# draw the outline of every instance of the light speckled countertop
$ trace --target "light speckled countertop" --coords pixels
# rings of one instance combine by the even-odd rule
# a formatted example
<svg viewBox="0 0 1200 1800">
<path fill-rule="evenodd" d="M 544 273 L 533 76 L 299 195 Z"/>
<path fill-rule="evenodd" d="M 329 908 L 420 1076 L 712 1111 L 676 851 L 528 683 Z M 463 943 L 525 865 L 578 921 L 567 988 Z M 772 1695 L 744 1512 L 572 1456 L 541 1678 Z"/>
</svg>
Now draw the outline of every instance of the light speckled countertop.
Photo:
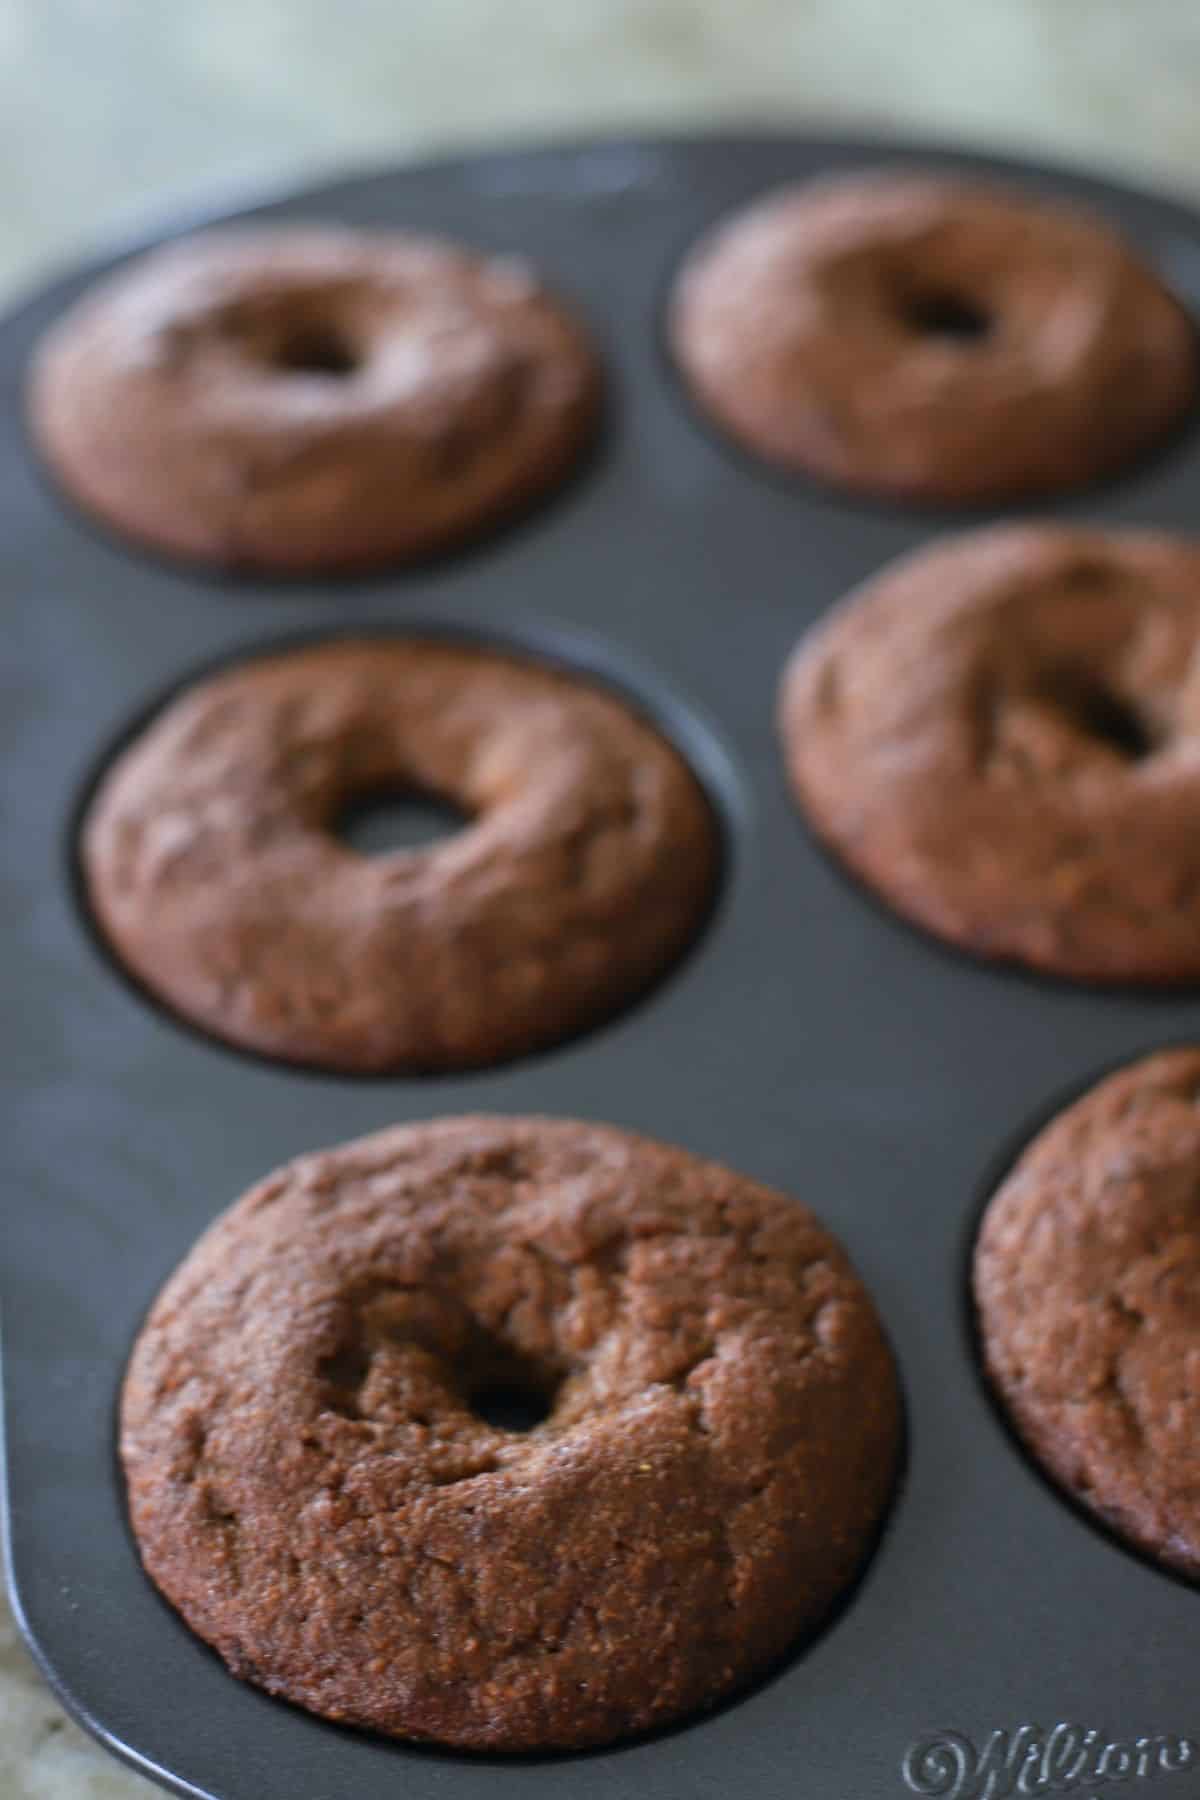
<svg viewBox="0 0 1200 1800">
<path fill-rule="evenodd" d="M 166 5 L 163 0 L 0 0 L 0 295 L 18 291 L 74 257 L 181 205 L 198 204 L 360 160 L 413 156 L 447 146 L 606 131 L 847 120 L 1083 161 L 1180 192 L 1200 195 L 1200 9 L 1183 0 L 814 0 L 440 0 L 207 0 L 203 6 Z M 0 1800 L 131 1800 L 153 1790 L 110 1760 L 67 1722 L 32 1669 L 0 1599 Z"/>
</svg>

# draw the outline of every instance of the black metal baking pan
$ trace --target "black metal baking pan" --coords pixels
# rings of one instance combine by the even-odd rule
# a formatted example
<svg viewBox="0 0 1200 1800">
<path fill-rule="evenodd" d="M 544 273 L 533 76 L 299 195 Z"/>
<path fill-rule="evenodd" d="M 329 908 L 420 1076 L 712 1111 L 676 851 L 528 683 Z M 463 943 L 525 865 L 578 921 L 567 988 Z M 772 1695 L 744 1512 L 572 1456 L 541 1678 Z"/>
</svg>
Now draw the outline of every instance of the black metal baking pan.
<svg viewBox="0 0 1200 1800">
<path fill-rule="evenodd" d="M 964 1304 L 965 1254 L 987 1184 L 1046 1106 L 1095 1071 L 1168 1039 L 1200 1038 L 1200 998 L 1099 994 L 992 969 L 946 952 L 893 919 L 833 869 L 802 827 L 786 791 L 772 725 L 776 679 L 795 638 L 848 587 L 932 533 L 981 518 L 888 510 L 773 474 L 725 445 L 694 417 L 661 349 L 662 300 L 681 253 L 711 221 L 769 185 L 839 167 L 913 160 L 996 173 L 1024 188 L 1091 203 L 1123 227 L 1200 313 L 1200 216 L 1097 179 L 913 146 L 780 137 L 610 144 L 488 157 L 357 177 L 256 208 L 259 216 L 418 226 L 529 254 L 590 318 L 611 372 L 610 420 L 603 448 L 562 497 L 479 548 L 415 572 L 335 584 L 223 582 L 148 559 L 73 517 L 35 471 L 21 422 L 24 372 L 38 334 L 100 272 L 92 267 L 52 286 L 0 326 L 0 678 L 4 1113 L 0 1229 L 7 1551 L 14 1603 L 33 1650 L 68 1708 L 117 1753 L 176 1792 L 219 1800 L 534 1800 L 553 1791 L 580 1800 L 883 1800 L 910 1791 L 944 1800 L 1003 1800 L 1075 1765 L 1058 1749 L 1035 1750 L 1059 1723 L 1095 1733 L 1080 1792 L 1187 1791 L 1200 1719 L 1200 1594 L 1125 1550 L 1066 1505 L 1022 1456 L 984 1392 Z M 807 1199 L 846 1241 L 879 1302 L 904 1372 L 909 1426 L 907 1475 L 868 1573 L 827 1630 L 746 1695 L 709 1716 L 643 1742 L 575 1758 L 474 1759 L 401 1746 L 335 1728 L 235 1681 L 161 1601 L 139 1571 L 113 1453 L 115 1393 L 129 1345 L 156 1287 L 214 1215 L 260 1175 L 291 1155 L 401 1120 L 466 1110 L 530 1111 L 612 1120 L 718 1158 Z M 184 1028 L 119 977 L 87 927 L 71 875 L 71 835 L 80 800 L 110 747 L 154 699 L 198 667 L 303 633 L 418 624 L 524 643 L 615 682 L 662 720 L 709 783 L 727 824 L 724 894 L 704 937 L 668 981 L 610 1025 L 534 1059 L 465 1078 L 363 1081 L 302 1072 L 237 1054 Z M 1200 499 L 1200 441 L 1189 431 L 1116 483 L 1036 510 L 1061 516 L 1190 528 Z"/>
</svg>

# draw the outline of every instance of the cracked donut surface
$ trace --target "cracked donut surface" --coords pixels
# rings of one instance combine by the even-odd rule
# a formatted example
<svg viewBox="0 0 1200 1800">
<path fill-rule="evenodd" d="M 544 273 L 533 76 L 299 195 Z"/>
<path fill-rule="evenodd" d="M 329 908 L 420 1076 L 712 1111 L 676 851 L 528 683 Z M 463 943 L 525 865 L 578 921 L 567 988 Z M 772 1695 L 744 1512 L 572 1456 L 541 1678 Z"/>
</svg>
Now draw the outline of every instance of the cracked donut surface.
<svg viewBox="0 0 1200 1800">
<path fill-rule="evenodd" d="M 781 685 L 780 722 L 789 777 L 810 824 L 840 857 L 904 916 L 967 950 L 1084 980 L 1170 984 L 1200 980 L 1200 550 L 1191 542 L 1156 533 L 1033 526 L 996 529 L 945 541 L 893 564 L 847 599 L 801 641 Z"/>
<path fill-rule="evenodd" d="M 188 686 L 129 744 L 102 778 L 82 823 L 81 860 L 95 920 L 125 966 L 183 1017 L 244 1048 L 344 1070 L 452 1069 L 494 1062 L 550 1044 L 610 1016 L 668 968 L 707 918 L 718 873 L 720 835 L 708 798 L 676 750 L 630 707 L 603 688 L 500 651 L 394 637 L 334 640 L 249 661 Z M 343 808 L 378 791 L 441 796 L 466 814 L 465 828 L 440 843 L 367 858 L 336 835 Z"/>
<path fill-rule="evenodd" d="M 112 527 L 160 550 L 237 568 L 294 573 L 360 567 L 424 556 L 468 537 L 551 486 L 573 466 L 596 421 L 600 385 L 597 361 L 584 330 L 523 263 L 417 235 L 316 226 L 218 230 L 155 251 L 97 284 L 50 330 L 34 357 L 29 411 L 35 440 L 65 491 Z"/>
<path fill-rule="evenodd" d="M 566 1748 L 615 1740 L 709 1705 L 762 1669 L 821 1619 L 867 1555 L 895 1479 L 901 1416 L 893 1363 L 872 1304 L 842 1250 L 805 1207 L 710 1162 L 610 1127 L 535 1119 L 463 1118 L 398 1128 L 293 1163 L 262 1182 L 212 1226 L 164 1288 L 140 1334 L 124 1384 L 120 1440 L 133 1526 L 149 1575 L 235 1673 L 324 1715 L 398 1735 L 487 1750 Z M 524 1432 L 488 1423 L 472 1399 L 492 1378 L 536 1387 L 546 1416 Z"/>
<path fill-rule="evenodd" d="M 1197 1472 L 1198 1379 L 1200 1375 L 1200 1048 L 1152 1054 L 1104 1080 L 1041 1131 L 988 1205 L 975 1251 L 974 1286 L 986 1370 L 1031 1453 L 1068 1492 L 1138 1547 L 1193 1578 L 1200 1578 L 1200 1484 Z"/>
<path fill-rule="evenodd" d="M 719 224 L 687 257 L 671 299 L 669 329 L 674 353 L 697 404 L 750 451 L 842 486 L 918 502 L 979 503 L 1069 488 L 1118 470 L 1167 433 L 1192 405 L 1198 379 L 1195 329 L 1185 309 L 1115 228 L 1089 211 L 988 183 L 917 170 L 866 170 L 785 187 Z"/>
</svg>

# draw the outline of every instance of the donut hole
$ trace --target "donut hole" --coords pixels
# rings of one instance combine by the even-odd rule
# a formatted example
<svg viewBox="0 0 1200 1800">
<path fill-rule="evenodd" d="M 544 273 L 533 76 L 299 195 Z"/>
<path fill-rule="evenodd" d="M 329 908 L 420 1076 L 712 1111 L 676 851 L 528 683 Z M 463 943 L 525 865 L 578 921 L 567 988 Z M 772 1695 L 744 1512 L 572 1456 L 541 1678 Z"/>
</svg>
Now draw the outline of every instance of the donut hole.
<svg viewBox="0 0 1200 1800">
<path fill-rule="evenodd" d="M 496 1429 L 517 1434 L 529 1432 L 545 1422 L 554 1410 L 561 1382 L 559 1374 L 500 1343 L 489 1341 L 486 1345 L 474 1347 L 468 1366 L 462 1371 L 464 1399 L 471 1412 L 482 1421 Z"/>
<path fill-rule="evenodd" d="M 329 321 L 298 326 L 283 333 L 271 347 L 268 356 L 271 366 L 282 373 L 345 380 L 357 373 L 362 364 L 362 358 L 348 337 Z"/>
<path fill-rule="evenodd" d="M 471 823 L 471 815 L 443 795 L 409 786 L 381 787 L 350 796 L 341 807 L 332 825 L 333 832 L 340 842 L 364 857 L 380 857 L 406 850 L 421 849 L 450 838 Z"/>
<path fill-rule="evenodd" d="M 489 1328 L 452 1296 L 376 1283 L 348 1299 L 337 1340 L 315 1365 L 326 1409 L 352 1419 L 372 1418 L 395 1408 L 427 1424 L 426 1413 L 439 1406 L 461 1408 L 492 1428 L 515 1434 L 533 1431 L 553 1413 L 566 1372 L 549 1358 L 532 1356 Z"/>
<path fill-rule="evenodd" d="M 1092 558 L 1081 558 L 1072 563 L 1059 577 L 1059 585 L 1071 591 L 1093 591 L 1108 587 L 1117 579 L 1117 572 L 1111 564 Z"/>
<path fill-rule="evenodd" d="M 240 359 L 273 376 L 314 378 L 334 381 L 347 380 L 358 373 L 365 360 L 356 338 L 340 321 L 339 306 L 343 303 L 339 294 L 300 298 L 293 294 L 238 299 L 218 311 L 210 325 L 219 340 L 231 347 Z"/>
<path fill-rule="evenodd" d="M 531 1384 L 497 1380 L 485 1384 L 467 1396 L 471 1411 L 487 1424 L 497 1429 L 515 1433 L 529 1432 L 546 1421 L 553 1409 L 553 1394 Z"/>
<path fill-rule="evenodd" d="M 1060 671 L 1046 685 L 1046 696 L 1054 707 L 1075 728 L 1130 762 L 1138 762 L 1154 754 L 1159 747 L 1161 736 L 1156 726 L 1137 705 L 1110 685 L 1092 676 L 1075 671 Z"/>
<path fill-rule="evenodd" d="M 339 1400 L 345 1402 L 354 1397 L 366 1382 L 370 1369 L 370 1353 L 364 1344 L 356 1340 L 343 1345 L 319 1362 L 317 1371 L 319 1380 L 335 1390 Z M 343 1403 L 334 1409 L 357 1415 L 357 1408 Z"/>
<path fill-rule="evenodd" d="M 902 296 L 899 311 L 906 329 L 920 337 L 954 341 L 965 344 L 984 339 L 992 330 L 993 318 L 989 310 L 967 294 L 948 288 L 930 288 L 911 291 Z"/>
</svg>

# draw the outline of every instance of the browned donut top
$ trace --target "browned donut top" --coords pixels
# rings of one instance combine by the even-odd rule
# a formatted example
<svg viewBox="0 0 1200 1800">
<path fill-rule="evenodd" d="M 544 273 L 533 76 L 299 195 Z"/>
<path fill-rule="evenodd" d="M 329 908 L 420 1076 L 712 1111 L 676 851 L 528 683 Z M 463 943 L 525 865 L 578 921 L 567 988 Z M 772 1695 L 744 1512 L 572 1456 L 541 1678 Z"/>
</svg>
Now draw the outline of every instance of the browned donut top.
<svg viewBox="0 0 1200 1800">
<path fill-rule="evenodd" d="M 974 502 L 1059 489 L 1120 468 L 1190 407 L 1196 384 L 1196 337 L 1187 314 L 1110 226 L 1082 211 L 963 179 L 928 174 L 871 171 L 785 188 L 723 224 L 690 255 L 677 284 L 669 320 L 675 352 L 700 403 L 728 430 L 759 454 L 852 487 L 915 499 Z"/>
<path fill-rule="evenodd" d="M 899 562 L 853 595 L 801 644 L 784 680 L 780 718 L 792 782 L 811 823 L 839 854 L 902 913 L 963 947 L 1082 979 L 1168 982 L 1200 979 L 1200 550 L 1185 541 L 1148 533 L 1046 527 L 999 529 L 945 542 Z"/>
<path fill-rule="evenodd" d="M 1054 1477 L 1100 1517 L 1150 1553 L 1196 1578 L 1200 1569 L 1200 1049 L 1153 1054 L 1103 1081 L 1041 1132 L 988 1206 L 975 1256 L 975 1287 L 987 1368 L 1025 1441 Z"/>
<path fill-rule="evenodd" d="M 662 971 L 693 936 L 710 904 L 718 860 L 717 828 L 705 795 L 676 752 L 623 702 L 595 686 L 503 654 L 433 642 L 390 639 L 334 641 L 249 662 L 187 688 L 120 756 L 101 784 L 83 824 L 82 855 L 91 901 L 101 926 L 128 967 L 181 1014 L 242 1046 L 337 1068 L 445 1068 L 487 1063 L 554 1041 L 610 1013 Z M 472 817 L 464 831 L 430 847 L 367 859 L 339 840 L 333 828 L 348 802 L 382 788 L 444 796 Z"/>
<path fill-rule="evenodd" d="M 900 1410 L 894 1370 L 873 1306 L 842 1251 L 805 1208 L 717 1165 L 608 1127 L 524 1119 L 457 1119 L 390 1131 L 292 1164 L 263 1182 L 212 1227 L 163 1290 L 138 1340 L 124 1388 L 120 1437 L 134 1529 L 153 1580 L 236 1672 L 322 1714 L 386 1731 L 484 1750 L 567 1747 L 612 1740 L 708 1704 L 770 1661 L 824 1614 L 867 1552 L 895 1475 Z M 494 1382 L 539 1390 L 549 1416 L 525 1432 L 486 1423 L 487 1391 Z"/>
<path fill-rule="evenodd" d="M 546 485 L 570 465 L 595 413 L 598 384 L 594 356 L 581 331 L 522 263 L 407 234 L 304 226 L 212 232 L 153 252 L 90 291 L 52 330 L 34 360 L 31 419 L 42 450 L 73 497 L 118 528 L 164 549 L 228 564 L 294 571 L 403 559 L 463 536 Z"/>
</svg>

